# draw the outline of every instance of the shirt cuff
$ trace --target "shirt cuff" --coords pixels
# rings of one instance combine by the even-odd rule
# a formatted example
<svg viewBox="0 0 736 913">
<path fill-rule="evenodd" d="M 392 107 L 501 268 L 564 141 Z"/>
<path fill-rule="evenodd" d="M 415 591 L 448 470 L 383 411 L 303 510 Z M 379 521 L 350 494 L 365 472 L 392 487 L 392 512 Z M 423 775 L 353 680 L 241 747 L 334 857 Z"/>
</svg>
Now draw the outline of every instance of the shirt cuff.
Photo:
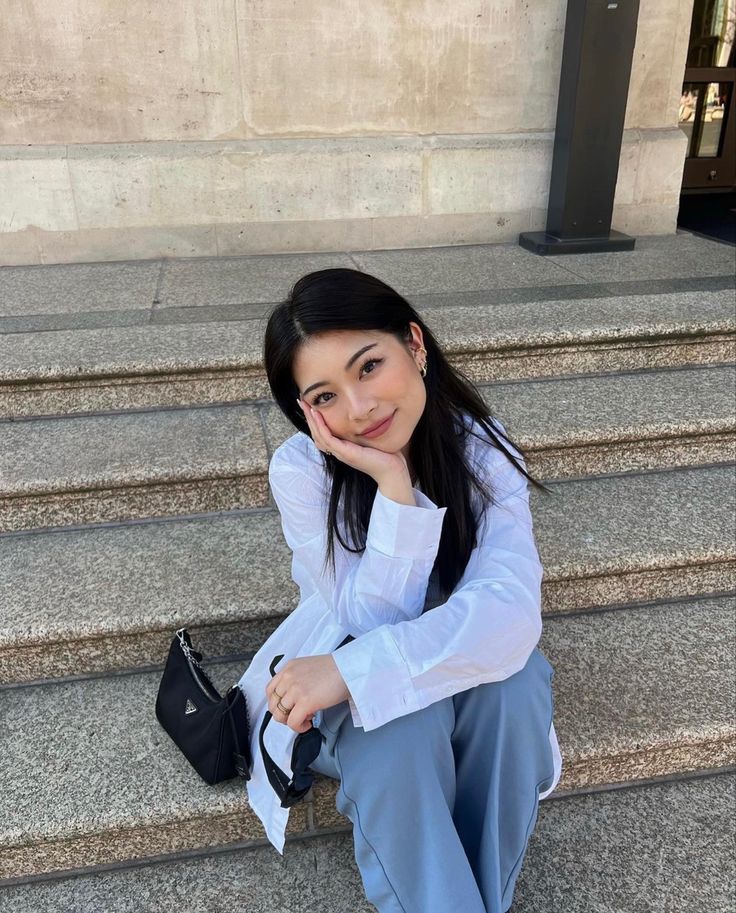
<svg viewBox="0 0 736 913">
<path fill-rule="evenodd" d="M 361 725 L 365 731 L 370 731 L 393 719 L 421 709 L 406 663 L 390 631 L 391 625 L 383 625 L 364 634 L 332 653 L 333 658 L 350 692 L 349 704 L 355 725 Z"/>
<path fill-rule="evenodd" d="M 366 541 L 367 546 L 389 556 L 410 559 L 425 558 L 434 560 L 438 548 L 446 507 L 440 508 L 423 493 L 413 487 L 416 506 L 402 504 L 385 497 L 378 488 L 373 503 Z"/>
</svg>

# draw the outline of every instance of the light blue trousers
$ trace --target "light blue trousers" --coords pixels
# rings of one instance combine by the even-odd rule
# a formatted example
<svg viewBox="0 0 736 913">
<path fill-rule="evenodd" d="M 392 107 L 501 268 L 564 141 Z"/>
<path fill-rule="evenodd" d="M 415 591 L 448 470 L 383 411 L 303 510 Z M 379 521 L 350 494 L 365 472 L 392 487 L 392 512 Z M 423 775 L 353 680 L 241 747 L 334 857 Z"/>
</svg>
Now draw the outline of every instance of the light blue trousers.
<svg viewBox="0 0 736 913">
<path fill-rule="evenodd" d="M 550 787 L 555 770 L 548 732 L 553 718 L 552 666 L 536 647 L 524 668 L 503 681 L 484 684 L 456 694 L 367 732 L 353 725 L 347 701 L 327 709 L 314 719 L 323 735 L 323 748 L 311 769 L 340 780 L 335 807 L 352 822 L 355 855 L 367 898 L 382 913 L 505 913 L 511 905 L 514 888 L 537 817 L 539 793 Z"/>
</svg>

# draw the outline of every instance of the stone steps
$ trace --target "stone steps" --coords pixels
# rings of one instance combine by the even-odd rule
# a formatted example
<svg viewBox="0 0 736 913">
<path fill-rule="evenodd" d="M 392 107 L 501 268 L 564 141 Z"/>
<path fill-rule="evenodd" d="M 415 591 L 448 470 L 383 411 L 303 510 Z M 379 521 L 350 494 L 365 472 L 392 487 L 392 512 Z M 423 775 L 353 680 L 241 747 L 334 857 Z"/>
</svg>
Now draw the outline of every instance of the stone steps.
<svg viewBox="0 0 736 913">
<path fill-rule="evenodd" d="M 728 289 L 542 301 L 487 304 L 482 291 L 446 307 L 417 307 L 454 364 L 476 382 L 715 363 L 733 360 L 736 325 L 732 290 Z M 264 399 L 268 394 L 261 353 L 265 319 L 243 304 L 241 319 L 132 326 L 112 326 L 0 334 L 0 417 L 90 412 Z M 189 308 L 196 320 L 199 308 Z"/>
<path fill-rule="evenodd" d="M 289 556 L 266 488 L 269 454 L 292 431 L 269 398 L 260 356 L 265 315 L 290 279 L 320 266 L 355 265 L 389 281 L 416 305 L 455 364 L 480 386 L 488 404 L 526 451 L 532 472 L 549 481 L 551 496 L 532 491 L 535 531 L 545 569 L 542 648 L 555 668 L 555 722 L 564 758 L 562 781 L 541 812 L 514 900 L 513 913 L 703 909 L 729 913 L 735 872 L 730 842 L 736 744 L 734 642 L 734 361 L 733 250 L 680 233 L 669 239 L 639 239 L 633 253 L 537 258 L 510 244 L 447 249 L 0 270 L 0 531 L 0 832 L 0 911 L 119 913 L 247 909 L 367 911 L 347 821 L 335 812 L 335 782 L 319 776 L 307 801 L 294 810 L 284 858 L 269 845 L 238 781 L 210 788 L 197 777 L 157 723 L 152 707 L 173 630 L 187 625 L 221 689 L 237 680 L 253 652 L 296 603 Z"/>
<path fill-rule="evenodd" d="M 269 455 L 294 430 L 273 403 L 265 403 L 0 422 L 0 531 L 218 511 L 267 505 L 269 496 L 267 477 Z M 540 478 L 551 479 L 633 470 L 732 461 L 736 458 L 733 392 L 736 387 L 736 368 L 728 364 L 703 367 L 483 385 L 481 390 L 490 409 L 499 416 L 527 454 L 530 470 Z"/>
<path fill-rule="evenodd" d="M 275 510 L 267 508 L 215 516 L 0 535 L 0 683 L 160 665 L 176 628 L 186 625 L 207 656 L 244 655 L 256 649 L 296 603 L 297 590 L 291 579 L 289 554 Z M 630 474 L 550 483 L 551 494 L 531 492 L 535 533 L 545 572 L 542 609 L 549 614 L 662 598 L 676 598 L 733 589 L 736 548 L 732 531 L 736 502 L 733 465 Z"/>
<path fill-rule="evenodd" d="M 515 890 L 512 913 L 562 913 L 655 910 L 731 913 L 736 870 L 731 839 L 736 778 L 733 773 L 697 777 L 544 801 L 539 806 L 538 818 Z M 340 832 L 317 832 L 307 840 L 288 840 L 282 857 L 270 845 L 230 849 L 163 860 L 145 865 L 0 887 L 0 913 L 203 913 L 223 913 L 234 910 L 286 913 L 308 910 L 318 913 L 375 913 L 375 907 L 366 901 L 348 829 Z"/>
<path fill-rule="evenodd" d="M 0 706 L 0 878 L 15 878 L 243 841 L 262 842 L 262 827 L 248 807 L 244 783 L 233 781 L 210 787 L 200 780 L 159 725 L 153 713 L 160 672 L 141 672 L 3 690 Z M 547 619 L 540 646 L 555 668 L 555 724 L 565 760 L 559 793 L 725 766 L 733 761 L 736 733 L 732 710 L 736 696 L 734 656 L 734 598 L 717 598 Z M 334 810 L 335 781 L 319 776 L 309 798 L 292 812 L 289 835 L 306 837 L 321 829 L 345 826 L 346 820 Z M 244 662 L 229 662 L 212 666 L 213 678 L 221 689 L 238 679 Z"/>
</svg>

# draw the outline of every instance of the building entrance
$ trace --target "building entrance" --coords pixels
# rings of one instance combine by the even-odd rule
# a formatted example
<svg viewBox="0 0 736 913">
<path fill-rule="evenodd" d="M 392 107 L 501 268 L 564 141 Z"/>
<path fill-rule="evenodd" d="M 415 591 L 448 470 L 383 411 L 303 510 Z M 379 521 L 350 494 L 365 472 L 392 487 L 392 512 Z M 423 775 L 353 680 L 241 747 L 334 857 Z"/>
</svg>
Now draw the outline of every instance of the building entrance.
<svg viewBox="0 0 736 913">
<path fill-rule="evenodd" d="M 734 92 L 736 80 L 736 0 L 695 0 L 692 19 L 686 67 L 679 111 L 679 125 L 689 139 L 682 186 L 683 192 L 726 191 L 736 189 L 736 97 Z"/>
</svg>

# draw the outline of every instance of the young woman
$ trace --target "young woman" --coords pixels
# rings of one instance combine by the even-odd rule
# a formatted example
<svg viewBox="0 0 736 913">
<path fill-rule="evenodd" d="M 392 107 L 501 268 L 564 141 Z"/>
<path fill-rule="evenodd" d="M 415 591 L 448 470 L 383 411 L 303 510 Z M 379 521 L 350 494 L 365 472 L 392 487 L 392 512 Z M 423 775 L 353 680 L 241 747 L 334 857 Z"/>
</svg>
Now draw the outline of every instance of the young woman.
<svg viewBox="0 0 736 913">
<path fill-rule="evenodd" d="M 304 783 L 301 739 L 317 737 L 309 769 L 340 780 L 336 808 L 352 821 L 355 853 L 367 898 L 382 913 L 503 913 L 508 910 L 541 798 L 550 794 L 560 778 L 561 758 L 553 724 L 552 667 L 536 646 L 542 630 L 540 596 L 542 574 L 528 502 L 528 475 L 521 450 L 514 446 L 470 382 L 450 366 L 429 328 L 405 299 L 379 279 L 352 269 L 328 269 L 305 275 L 269 317 L 265 341 L 265 367 L 274 399 L 297 432 L 274 451 L 268 475 L 292 557 L 292 575 L 300 590 L 300 602 L 263 645 L 240 680 L 252 715 L 254 768 L 247 793 L 272 843 L 282 852 L 288 811 L 284 784 L 274 780 L 271 761 Z M 259 741 L 263 722 L 272 722 Z"/>
</svg>

